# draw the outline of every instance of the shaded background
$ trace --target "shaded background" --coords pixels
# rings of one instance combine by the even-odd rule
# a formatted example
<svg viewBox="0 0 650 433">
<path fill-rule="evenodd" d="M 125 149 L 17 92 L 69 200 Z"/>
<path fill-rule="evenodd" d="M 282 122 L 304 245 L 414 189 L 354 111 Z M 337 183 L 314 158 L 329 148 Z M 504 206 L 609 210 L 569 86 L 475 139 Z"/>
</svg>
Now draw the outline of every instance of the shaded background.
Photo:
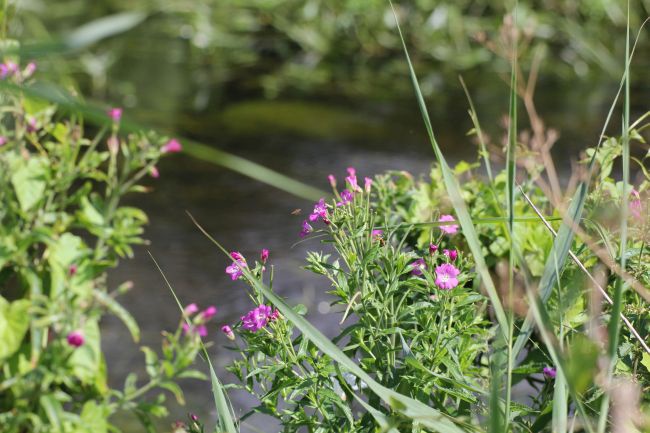
<svg viewBox="0 0 650 433">
<path fill-rule="evenodd" d="M 326 175 L 334 172 L 341 180 L 346 167 L 354 165 L 362 176 L 390 169 L 426 174 L 434 158 L 417 110 L 393 17 L 387 2 L 375 0 L 59 0 L 18 2 L 8 34 L 25 44 L 59 41 L 84 24 L 106 17 L 132 17 L 133 25 L 88 47 L 39 59 L 40 78 L 67 85 L 93 104 L 125 107 L 125 116 L 151 128 L 193 139 L 259 163 L 326 191 Z M 293 303 L 305 303 L 315 324 L 327 333 L 339 326 L 328 312 L 326 281 L 314 278 L 301 268 L 306 248 L 320 248 L 316 240 L 296 245 L 301 217 L 290 214 L 296 208 L 310 209 L 310 203 L 221 167 L 182 154 L 165 159 L 160 166 L 161 178 L 146 182 L 155 189 L 151 194 L 128 199 L 145 210 L 151 219 L 146 235 L 151 242 L 109 275 L 113 285 L 132 279 L 136 287 L 121 300 L 141 324 L 143 344 L 158 348 L 161 330 L 176 328 L 179 311 L 146 252 L 152 251 L 184 303 L 214 304 L 220 309 L 208 339 L 216 344 L 210 349 L 225 383 L 233 378 L 222 370 L 231 355 L 223 346 L 227 343 L 216 327 L 235 321 L 251 307 L 240 282 L 231 282 L 223 270 L 229 263 L 190 222 L 186 210 L 227 247 L 250 257 L 269 247 L 278 291 Z M 521 62 L 526 72 L 535 52 L 543 58 L 536 100 L 540 114 L 561 136 L 554 149 L 563 176 L 569 175 L 571 160 L 579 158 L 581 149 L 595 144 L 623 70 L 625 35 L 625 1 L 608 0 L 520 1 L 518 21 L 523 38 Z M 509 64 L 498 54 L 504 50 L 500 29 L 511 3 L 494 0 L 419 1 L 399 2 L 397 10 L 429 107 L 437 137 L 450 162 L 475 159 L 477 148 L 467 133 L 471 128 L 467 102 L 457 78 L 462 74 L 472 94 L 483 128 L 498 143 L 503 132 L 503 114 L 507 112 Z M 130 370 L 144 374 L 144 358 L 121 323 L 109 318 L 103 322 L 103 342 L 112 383 L 119 387 Z M 185 381 L 187 407 L 172 406 L 169 418 L 160 422 L 164 428 L 190 410 L 203 418 L 214 416 L 208 382 Z M 648 36 L 643 34 L 633 65 L 632 105 L 638 113 L 650 95 Z M 632 29 L 637 29 L 650 10 L 650 1 L 632 1 Z M 238 415 L 255 403 L 240 393 L 231 394 Z M 129 432 L 141 431 L 128 417 L 115 422 Z M 249 422 L 271 432 L 261 415 Z"/>
</svg>

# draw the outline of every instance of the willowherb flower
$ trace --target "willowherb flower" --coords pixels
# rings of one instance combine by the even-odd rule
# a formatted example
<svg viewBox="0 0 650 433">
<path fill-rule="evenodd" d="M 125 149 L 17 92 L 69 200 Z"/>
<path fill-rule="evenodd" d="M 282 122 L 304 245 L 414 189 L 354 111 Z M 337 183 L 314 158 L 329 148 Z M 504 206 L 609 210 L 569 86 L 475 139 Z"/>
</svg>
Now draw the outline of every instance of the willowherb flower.
<svg viewBox="0 0 650 433">
<path fill-rule="evenodd" d="M 309 216 L 309 220 L 313 222 L 319 220 L 317 219 L 321 219 L 325 222 L 329 222 L 327 218 L 328 214 L 327 206 L 323 197 L 315 204 L 313 211 Z"/>
<path fill-rule="evenodd" d="M 149 173 L 152 178 L 156 179 L 160 177 L 160 173 L 156 166 L 151 166 L 149 170 Z"/>
<path fill-rule="evenodd" d="M 265 248 L 261 250 L 260 257 L 262 263 L 266 263 L 269 257 L 269 253 L 270 254 L 268 249 Z"/>
<path fill-rule="evenodd" d="M 362 191 L 357 182 L 357 177 L 355 176 L 349 176 L 345 178 L 347 183 L 352 191 L 357 192 L 358 190 L 358 192 Z"/>
<path fill-rule="evenodd" d="M 201 324 L 197 326 L 193 326 L 188 324 L 189 323 L 183 323 L 182 328 L 184 335 L 191 335 L 196 334 L 200 336 L 200 337 L 204 337 L 208 334 L 206 326 Z"/>
<path fill-rule="evenodd" d="M 373 229 L 371 233 L 371 237 L 376 240 L 379 239 L 381 239 L 383 236 L 383 230 L 379 229 Z"/>
<path fill-rule="evenodd" d="M 118 107 L 114 107 L 110 109 L 109 108 L 108 113 L 109 117 L 111 118 L 113 122 L 119 122 L 121 119 L 123 111 L 123 109 Z"/>
<path fill-rule="evenodd" d="M 365 177 L 364 180 L 364 188 L 366 193 L 370 193 L 371 191 L 373 181 L 371 178 L 367 177 Z"/>
<path fill-rule="evenodd" d="M 348 167 L 346 170 L 349 176 L 351 177 L 356 176 L 356 169 L 353 167 Z"/>
<path fill-rule="evenodd" d="M 177 140 L 173 138 L 166 143 L 166 144 L 162 146 L 161 151 L 163 153 L 177 153 L 182 151 L 182 147 L 181 143 Z"/>
<path fill-rule="evenodd" d="M 225 272 L 230 275 L 232 280 L 236 280 L 243 275 L 243 268 L 248 267 L 244 257 L 237 251 L 234 251 L 230 253 L 231 258 L 234 260 L 232 264 L 226 268 Z"/>
<path fill-rule="evenodd" d="M 451 261 L 455 261 L 457 258 L 458 254 L 457 250 L 453 249 L 449 250 L 450 249 L 444 249 L 443 252 L 444 255 L 448 257 Z"/>
<path fill-rule="evenodd" d="M 429 253 L 432 255 L 438 250 L 438 246 L 432 243 L 430 243 L 429 248 Z"/>
<path fill-rule="evenodd" d="M 282 317 L 281 316 L 280 313 L 278 309 L 274 309 L 272 313 L 269 318 L 271 322 L 277 320 Z"/>
<path fill-rule="evenodd" d="M 440 289 L 445 290 L 450 290 L 459 285 L 457 277 L 460 273 L 460 272 L 455 266 L 451 264 L 446 263 L 436 267 L 436 276 L 435 283 Z"/>
<path fill-rule="evenodd" d="M 241 317 L 242 324 L 242 328 L 252 332 L 256 332 L 266 326 L 270 319 L 271 313 L 271 307 L 261 304 L 256 308 L 248 312 L 246 315 Z"/>
<path fill-rule="evenodd" d="M 299 234 L 300 237 L 303 238 L 313 231 L 313 227 L 311 226 L 307 220 L 302 221 L 301 230 Z"/>
<path fill-rule="evenodd" d="M 85 341 L 84 333 L 80 330 L 75 330 L 67 334 L 66 338 L 68 345 L 77 348 L 83 345 Z"/>
<path fill-rule="evenodd" d="M 419 276 L 423 274 L 423 272 L 427 267 L 426 262 L 421 258 L 420 258 L 415 260 L 415 261 L 411 263 L 412 269 L 411 273 L 413 274 L 411 275 Z"/>
<path fill-rule="evenodd" d="M 226 325 L 223 325 L 221 328 L 222 333 L 230 340 L 233 341 L 235 340 L 235 335 L 230 326 Z"/>
<path fill-rule="evenodd" d="M 36 69 L 36 63 L 34 62 L 29 62 L 23 71 L 23 78 L 29 78 L 35 73 Z"/>
<path fill-rule="evenodd" d="M 70 265 L 68 269 L 68 275 L 71 277 L 75 275 L 78 271 L 78 266 L 74 263 Z"/>
<path fill-rule="evenodd" d="M 545 377 L 549 379 L 553 379 L 555 378 L 557 373 L 555 368 L 549 366 L 545 366 L 542 371 L 544 376 Z"/>
<path fill-rule="evenodd" d="M 0 136 L 0 147 L 4 146 L 8 141 L 8 139 L 4 136 Z"/>
<path fill-rule="evenodd" d="M 353 199 L 353 195 L 349 190 L 345 189 L 340 193 L 341 198 L 341 202 L 336 203 L 337 207 L 339 207 L 351 203 Z"/>
<path fill-rule="evenodd" d="M 192 303 L 188 305 L 187 305 L 184 310 L 185 314 L 189 316 L 194 314 L 198 312 L 199 310 L 199 308 L 196 303 Z"/>
<path fill-rule="evenodd" d="M 458 229 L 458 225 L 442 225 L 439 227 L 441 231 L 447 234 L 454 234 L 456 233 Z M 451 215 L 443 215 L 439 218 L 438 222 L 446 222 L 455 221 L 454 217 Z"/>
<path fill-rule="evenodd" d="M 337 182 L 337 181 L 334 175 L 333 174 L 329 174 L 328 176 L 328 180 L 332 188 L 336 188 Z"/>
<path fill-rule="evenodd" d="M 208 306 L 201 314 L 201 319 L 205 321 L 209 321 L 217 312 L 217 308 L 214 306 Z"/>
<path fill-rule="evenodd" d="M 39 127 L 36 118 L 32 117 L 33 116 L 28 116 L 27 121 L 27 132 L 32 133 L 38 131 Z"/>
</svg>

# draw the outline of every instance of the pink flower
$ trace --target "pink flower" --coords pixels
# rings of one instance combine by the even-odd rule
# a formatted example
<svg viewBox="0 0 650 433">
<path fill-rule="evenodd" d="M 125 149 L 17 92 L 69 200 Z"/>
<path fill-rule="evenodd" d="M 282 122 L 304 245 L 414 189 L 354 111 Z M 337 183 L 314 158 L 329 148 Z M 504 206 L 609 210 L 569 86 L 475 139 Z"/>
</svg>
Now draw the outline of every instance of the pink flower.
<svg viewBox="0 0 650 433">
<path fill-rule="evenodd" d="M 18 66 L 16 63 L 9 61 L 10 62 L 6 62 L 6 64 L 7 70 L 9 74 L 16 74 L 14 73 L 18 72 Z"/>
<path fill-rule="evenodd" d="M 8 141 L 8 139 L 4 136 L 0 136 L 0 147 L 4 146 Z"/>
<path fill-rule="evenodd" d="M 80 330 L 76 330 L 69 333 L 66 338 L 67 340 L 68 345 L 77 348 L 83 345 L 85 341 L 84 333 Z"/>
<path fill-rule="evenodd" d="M 444 249 L 443 252 L 444 255 L 448 257 L 451 261 L 455 261 L 456 260 L 458 255 L 457 250 L 451 249 L 453 250 Z"/>
<path fill-rule="evenodd" d="M 221 328 L 222 333 L 230 340 L 233 341 L 235 340 L 235 335 L 230 326 L 226 325 L 223 325 Z"/>
<path fill-rule="evenodd" d="M 204 325 L 200 325 L 196 327 L 196 333 L 201 337 L 206 337 L 208 333 L 207 331 L 207 327 Z"/>
<path fill-rule="evenodd" d="M 458 225 L 441 225 L 440 228 L 441 231 L 448 234 L 452 234 L 456 233 L 458 229 Z M 446 222 L 455 221 L 455 219 L 450 215 L 443 215 L 439 218 L 438 222 Z"/>
<path fill-rule="evenodd" d="M 269 253 L 270 254 L 268 249 L 262 249 L 260 255 L 260 256 L 262 263 L 266 263 L 269 257 Z"/>
<path fill-rule="evenodd" d="M 356 176 L 356 169 L 353 167 L 348 167 L 346 171 L 347 171 L 348 175 L 349 176 L 351 177 Z"/>
<path fill-rule="evenodd" d="M 437 267 L 435 271 L 436 273 L 436 278 L 435 283 L 440 289 L 445 290 L 450 290 L 459 285 L 457 277 L 461 272 L 453 265 L 445 263 Z"/>
<path fill-rule="evenodd" d="M 156 166 L 151 166 L 149 170 L 149 173 L 151 177 L 155 179 L 159 178 L 160 174 L 159 171 Z"/>
<path fill-rule="evenodd" d="M 328 174 L 328 180 L 332 188 L 336 188 L 337 183 L 336 179 L 334 175 L 330 174 L 329 176 Z"/>
<path fill-rule="evenodd" d="M 70 277 L 75 276 L 78 270 L 78 266 L 75 264 L 71 264 L 68 269 L 68 273 Z"/>
<path fill-rule="evenodd" d="M 114 121 L 112 122 L 119 122 L 121 119 L 123 110 L 122 109 L 122 108 L 115 107 L 110 109 L 109 108 L 108 113 L 109 117 Z"/>
<path fill-rule="evenodd" d="M 32 76 L 36 70 L 36 63 L 34 62 L 29 62 L 26 66 L 23 72 L 23 76 L 24 78 L 28 78 Z"/>
<path fill-rule="evenodd" d="M 4 64 L 0 64 L 0 79 L 4 79 L 8 76 L 9 72 L 7 66 Z"/>
<path fill-rule="evenodd" d="M 379 239 L 383 237 L 383 230 L 378 229 L 374 229 L 371 233 L 371 237 L 376 240 L 377 239 Z"/>
<path fill-rule="evenodd" d="M 414 261 L 411 265 L 412 267 L 412 272 L 411 270 L 412 275 L 419 276 L 423 274 L 423 272 L 427 267 L 426 263 L 423 258 L 419 258 Z"/>
<path fill-rule="evenodd" d="M 438 246 L 432 243 L 429 246 L 429 252 L 432 256 L 438 250 Z"/>
<path fill-rule="evenodd" d="M 327 218 L 328 214 L 327 206 L 323 197 L 315 204 L 313 211 L 309 216 L 309 220 L 312 222 L 319 220 L 317 219 L 322 219 L 325 223 L 329 222 Z"/>
<path fill-rule="evenodd" d="M 271 307 L 262 304 L 256 308 L 250 311 L 244 316 L 241 317 L 242 324 L 242 328 L 252 332 L 256 332 L 266 326 L 269 321 L 271 314 Z"/>
<path fill-rule="evenodd" d="M 198 312 L 199 311 L 199 307 L 195 303 L 191 303 L 185 307 L 184 311 L 187 316 L 192 315 Z"/>
<path fill-rule="evenodd" d="M 184 335 L 189 335 L 196 334 L 200 336 L 201 337 L 206 337 L 208 333 L 207 331 L 207 327 L 204 325 L 199 325 L 195 327 L 190 325 L 186 323 L 182 323 L 182 328 Z"/>
<path fill-rule="evenodd" d="M 278 309 L 274 309 L 272 313 L 269 318 L 271 322 L 272 321 L 278 320 L 281 317 Z"/>
<path fill-rule="evenodd" d="M 637 219 L 641 219 L 642 208 L 642 204 L 640 195 L 638 191 L 632 188 L 631 195 L 635 198 L 629 202 L 629 211 L 632 216 Z"/>
<path fill-rule="evenodd" d="M 172 138 L 161 148 L 161 152 L 164 153 L 177 153 L 182 151 L 182 147 L 181 143 L 177 140 L 173 138 Z"/>
<path fill-rule="evenodd" d="M 232 280 L 236 280 L 243 275 L 243 268 L 247 267 L 247 264 L 244 258 L 239 252 L 234 251 L 230 253 L 230 255 L 234 261 L 230 266 L 226 267 L 225 272 L 230 275 Z"/>
<path fill-rule="evenodd" d="M 209 321 L 217 312 L 217 308 L 214 306 L 208 306 L 201 314 L 201 318 L 205 321 Z"/>
<path fill-rule="evenodd" d="M 28 132 L 32 133 L 38 131 L 39 127 L 37 121 L 34 117 L 30 116 L 27 119 L 27 132 Z"/>
<path fill-rule="evenodd" d="M 555 368 L 549 366 L 545 366 L 543 369 L 543 376 L 549 379 L 553 379 L 555 378 L 557 373 Z"/>
<path fill-rule="evenodd" d="M 361 191 L 361 189 L 358 184 L 357 181 L 357 177 L 352 175 L 345 178 L 352 191 Z"/>
<path fill-rule="evenodd" d="M 307 220 L 304 220 L 302 224 L 300 233 L 299 234 L 300 237 L 303 238 L 313 231 L 313 229 L 312 227 Z"/>
<path fill-rule="evenodd" d="M 353 194 L 348 190 L 346 189 L 342 191 L 340 195 L 342 200 L 336 204 L 338 208 L 339 207 L 351 203 L 353 199 Z"/>
<path fill-rule="evenodd" d="M 371 178 L 367 177 L 365 177 L 364 180 L 364 188 L 366 193 L 370 193 L 371 191 L 373 181 Z"/>
</svg>

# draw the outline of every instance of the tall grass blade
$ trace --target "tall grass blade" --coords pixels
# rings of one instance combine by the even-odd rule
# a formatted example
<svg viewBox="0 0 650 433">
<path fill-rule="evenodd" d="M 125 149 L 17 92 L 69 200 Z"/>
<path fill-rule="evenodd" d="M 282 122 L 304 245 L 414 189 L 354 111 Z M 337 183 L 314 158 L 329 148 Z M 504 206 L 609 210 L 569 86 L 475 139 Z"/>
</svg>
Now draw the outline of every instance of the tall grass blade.
<svg viewBox="0 0 650 433">
<path fill-rule="evenodd" d="M 462 433 L 466 431 L 454 423 L 452 419 L 435 409 L 428 406 L 424 403 L 385 387 L 376 381 L 362 369 L 339 348 L 302 316 L 298 314 L 284 301 L 259 280 L 255 278 L 247 268 L 242 266 L 241 270 L 257 292 L 261 294 L 277 308 L 284 317 L 295 325 L 305 337 L 315 344 L 323 353 L 331 358 L 341 366 L 364 382 L 382 401 L 404 416 L 439 433 Z M 225 254 L 230 257 L 228 251 L 217 241 L 190 215 L 191 219 L 201 232 Z"/>
<path fill-rule="evenodd" d="M 218 433 L 238 433 L 235 427 L 235 422 L 231 410 L 232 410 L 227 400 L 225 391 L 216 374 L 205 346 L 202 340 L 200 342 L 203 355 L 209 366 L 213 396 L 217 413 Z M 166 276 L 150 251 L 149 254 L 172 294 L 187 324 L 192 325 L 184 313 L 184 309 L 182 304 L 176 294 Z"/>
<path fill-rule="evenodd" d="M 461 75 L 459 76 L 459 80 L 467 98 L 470 107 L 469 114 L 479 143 L 480 153 L 483 159 L 490 184 L 492 185 L 494 181 L 489 153 L 485 142 L 483 133 L 480 125 L 479 118 L 468 89 Z"/>
<path fill-rule="evenodd" d="M 508 321 L 483 255 L 481 246 L 477 234 L 463 198 L 457 181 L 447 163 L 434 135 L 430 119 L 406 45 L 392 2 L 390 2 L 407 63 L 411 79 L 423 119 L 433 150 L 440 165 L 446 189 L 456 213 L 464 235 L 474 258 L 476 267 L 491 301 L 500 330 L 507 340 Z"/>
</svg>

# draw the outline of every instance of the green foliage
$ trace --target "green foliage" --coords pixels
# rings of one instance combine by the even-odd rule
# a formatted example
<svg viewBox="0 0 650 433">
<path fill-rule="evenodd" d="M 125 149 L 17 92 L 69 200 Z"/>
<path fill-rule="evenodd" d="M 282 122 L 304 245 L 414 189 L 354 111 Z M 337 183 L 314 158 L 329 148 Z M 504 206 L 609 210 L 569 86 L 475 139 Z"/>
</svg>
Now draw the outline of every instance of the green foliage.
<svg viewBox="0 0 650 433">
<path fill-rule="evenodd" d="M 142 233 L 148 217 L 140 209 L 119 205 L 125 194 L 147 191 L 140 181 L 155 167 L 165 138 L 148 133 L 121 134 L 119 122 L 108 121 L 91 139 L 86 135 L 82 118 L 77 114 L 65 115 L 44 101 L 6 93 L 2 95 L 0 128 L 0 245 L 0 423 L 3 432 L 82 433 L 115 431 L 108 419 L 117 411 L 132 410 L 146 423 L 150 417 L 165 414 L 163 393 L 151 401 L 144 395 L 153 389 L 170 391 L 181 404 L 184 396 L 174 381 L 179 378 L 201 376 L 191 368 L 199 346 L 198 336 L 183 334 L 180 327 L 173 333 L 164 333 L 161 356 L 146 346 L 147 380 L 130 375 L 123 390 L 111 389 L 107 383 L 107 366 L 101 348 L 100 319 L 110 313 L 123 321 L 136 342 L 140 332 L 136 322 L 116 298 L 131 287 L 129 281 L 116 288 L 107 287 L 106 272 L 118 264 L 119 259 L 131 256 L 133 245 L 143 243 Z M 28 86 L 32 85 L 27 72 L 19 70 L 6 79 Z M 67 340 L 72 335 L 82 336 L 77 343 Z"/>
</svg>

